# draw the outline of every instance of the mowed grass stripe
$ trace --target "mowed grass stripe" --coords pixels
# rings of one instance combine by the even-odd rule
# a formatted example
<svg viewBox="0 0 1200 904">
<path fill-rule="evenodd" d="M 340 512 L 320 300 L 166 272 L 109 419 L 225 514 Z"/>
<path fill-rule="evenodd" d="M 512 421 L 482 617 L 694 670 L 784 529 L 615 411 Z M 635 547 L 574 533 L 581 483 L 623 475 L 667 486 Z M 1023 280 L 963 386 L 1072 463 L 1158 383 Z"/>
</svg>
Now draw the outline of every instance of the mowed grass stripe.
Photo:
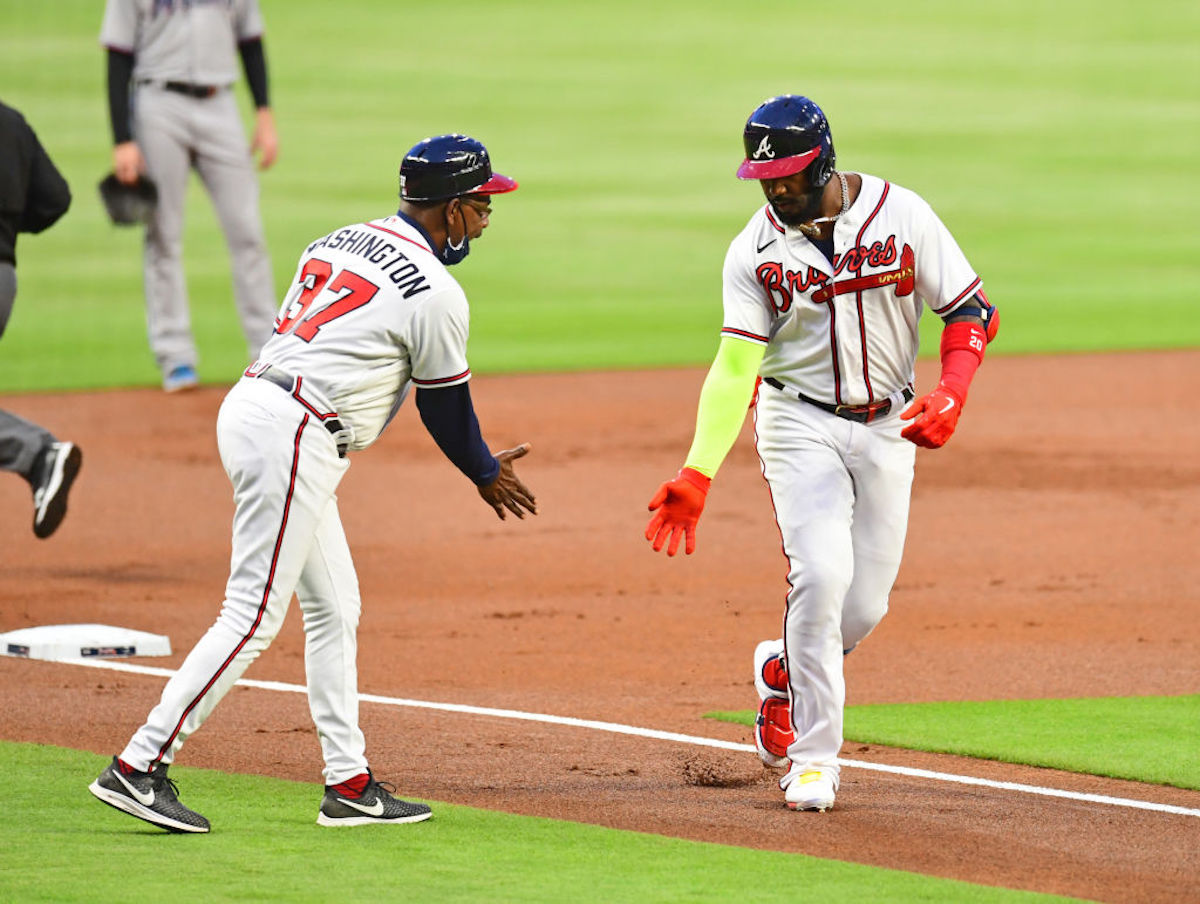
<svg viewBox="0 0 1200 904">
<path fill-rule="evenodd" d="M 82 902 L 130 900 L 280 901 L 303 902 L 382 900 L 542 902 L 569 897 L 572 902 L 744 901 L 750 888 L 755 901 L 791 904 L 801 889 L 805 900 L 953 901 L 978 902 L 1059 901 L 1063 899 L 797 855 L 694 842 L 553 820 L 518 816 L 434 802 L 434 819 L 412 826 L 327 829 L 314 824 L 321 786 L 183 767 L 171 767 L 186 802 L 211 818 L 215 831 L 205 836 L 171 836 L 99 803 L 85 789 L 105 763 L 104 757 L 50 746 L 0 742 L 1 786 L 8 818 L 0 822 L 0 900 Z"/>
<path fill-rule="evenodd" d="M 546 9 L 543 3 L 467 0 L 447 7 L 366 0 L 339 6 L 335 17 L 321 0 L 263 0 L 272 91 L 283 148 L 278 165 L 262 177 L 262 205 L 278 291 L 285 285 L 306 242 L 340 225 L 394 210 L 398 161 L 406 148 L 426 135 L 459 130 L 485 140 L 499 169 L 522 182 L 519 192 L 498 200 L 491 228 L 456 272 L 473 303 L 471 362 L 476 373 L 704 364 L 712 357 L 721 320 L 721 264 L 728 244 L 761 200 L 757 185 L 735 180 L 742 122 L 760 100 L 778 92 L 808 93 L 830 113 L 841 167 L 872 172 L 922 193 L 950 227 L 1003 312 L 1002 336 L 988 354 L 1193 346 L 1200 342 L 1200 320 L 1191 314 L 1200 281 L 1200 259 L 1192 252 L 1200 141 L 1200 61 L 1190 37 L 1200 31 L 1200 5 L 1179 0 L 1136 6 L 1117 2 L 1019 0 L 998 6 L 927 0 L 897 8 L 877 0 L 855 6 L 853 40 L 845 40 L 845 11 L 821 6 L 808 10 L 791 46 L 839 46 L 837 66 L 817 55 L 764 50 L 763 23 L 727 5 L 669 0 L 651 5 L 623 0 Z M 11 4 L 0 37 L 0 80 L 6 101 L 25 111 L 75 190 L 75 204 L 64 220 L 42 236 L 21 236 L 18 305 L 0 351 L 0 391 L 152 384 L 158 379 L 144 337 L 139 234 L 106 223 L 94 187 L 110 163 L 99 5 L 92 0 Z M 203 379 L 230 383 L 245 364 L 245 346 L 234 317 L 226 250 L 207 198 L 192 179 L 184 250 Z M 922 335 L 926 355 L 936 348 L 937 319 L 927 315 Z"/>
<path fill-rule="evenodd" d="M 939 702 L 933 703 L 856 705 L 846 708 L 845 733 L 846 740 L 1015 763 L 1200 790 L 1200 761 L 1196 756 L 1196 734 L 1200 719 L 1200 694 L 1162 697 L 1131 697 Z M 730 713 L 712 713 L 713 718 L 752 726 L 756 712 L 747 710 Z"/>
</svg>

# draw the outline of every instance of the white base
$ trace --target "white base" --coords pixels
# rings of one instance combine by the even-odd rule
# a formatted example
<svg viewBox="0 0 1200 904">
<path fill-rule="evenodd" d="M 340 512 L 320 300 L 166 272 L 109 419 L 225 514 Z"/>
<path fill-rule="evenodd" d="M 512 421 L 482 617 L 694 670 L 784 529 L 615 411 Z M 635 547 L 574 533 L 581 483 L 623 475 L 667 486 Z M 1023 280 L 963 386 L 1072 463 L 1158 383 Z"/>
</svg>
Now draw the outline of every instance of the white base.
<svg viewBox="0 0 1200 904">
<path fill-rule="evenodd" d="M 37 626 L 0 634 L 0 654 L 40 660 L 69 661 L 97 658 L 114 658 L 138 656 L 166 656 L 171 654 L 169 637 L 130 629 L 98 624 L 76 624 Z"/>
</svg>

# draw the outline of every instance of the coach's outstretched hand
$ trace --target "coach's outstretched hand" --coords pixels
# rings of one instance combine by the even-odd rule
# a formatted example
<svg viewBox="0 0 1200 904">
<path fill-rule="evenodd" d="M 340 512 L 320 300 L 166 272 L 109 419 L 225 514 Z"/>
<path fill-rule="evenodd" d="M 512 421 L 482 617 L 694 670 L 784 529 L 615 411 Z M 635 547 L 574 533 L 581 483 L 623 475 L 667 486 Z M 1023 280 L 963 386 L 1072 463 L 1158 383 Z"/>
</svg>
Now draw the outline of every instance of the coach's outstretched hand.
<svg viewBox="0 0 1200 904">
<path fill-rule="evenodd" d="M 517 476 L 513 466 L 513 461 L 526 455 L 532 447 L 528 442 L 515 448 L 495 454 L 500 464 L 500 470 L 496 478 L 489 484 L 478 486 L 478 493 L 495 511 L 500 520 L 506 519 L 505 508 L 523 520 L 525 511 L 536 515 L 536 501 L 534 496 Z"/>
<path fill-rule="evenodd" d="M 680 470 L 676 478 L 661 484 L 648 506 L 649 510 L 657 512 L 650 519 L 645 532 L 645 538 L 650 541 L 655 552 L 660 551 L 669 538 L 667 556 L 674 556 L 677 552 L 681 539 L 685 539 L 685 554 L 693 554 L 696 543 L 696 525 L 703 510 L 711 479 L 698 471 L 686 467 Z"/>
</svg>

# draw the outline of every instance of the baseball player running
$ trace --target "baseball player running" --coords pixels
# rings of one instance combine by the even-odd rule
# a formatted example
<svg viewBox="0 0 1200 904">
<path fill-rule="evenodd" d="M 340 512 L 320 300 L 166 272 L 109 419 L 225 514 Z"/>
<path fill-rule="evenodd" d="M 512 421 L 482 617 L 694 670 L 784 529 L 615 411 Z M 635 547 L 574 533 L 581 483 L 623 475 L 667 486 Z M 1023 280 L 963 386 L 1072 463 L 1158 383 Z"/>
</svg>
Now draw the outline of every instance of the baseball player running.
<svg viewBox="0 0 1200 904">
<path fill-rule="evenodd" d="M 787 95 L 768 99 L 751 114 L 744 128 L 745 157 L 737 177 L 758 180 L 767 200 L 729 247 L 723 270 L 724 319 L 719 349 L 701 391 L 694 442 L 677 477 L 662 484 L 648 504 L 653 514 L 644 534 L 655 550 L 675 554 L 681 542 L 691 555 L 710 483 L 735 440 L 749 402 L 754 407 L 756 444 L 788 563 L 783 639 L 759 644 L 754 656 L 755 682 L 761 699 L 754 739 L 764 764 L 787 768 L 779 783 L 789 809 L 825 811 L 833 806 L 838 785 L 845 691 L 842 659 L 881 621 L 899 567 L 906 531 L 916 447 L 938 448 L 951 438 L 974 374 L 998 326 L 997 315 L 960 248 L 926 202 L 909 190 L 870 175 L 837 171 L 829 124 L 819 106 L 806 97 Z M 935 389 L 912 401 L 919 318 L 925 305 L 946 321 L 941 340 L 941 377 Z"/>
<path fill-rule="evenodd" d="M 325 791 L 317 821 L 324 826 L 410 823 L 430 818 L 429 807 L 396 799 L 370 772 L 358 719 L 356 632 L 360 610 L 359 587 L 334 494 L 349 465 L 348 453 L 365 449 L 378 438 L 414 385 L 419 416 L 445 455 L 476 484 L 480 495 L 499 517 L 536 513 L 535 499 L 514 472 L 514 461 L 529 452 L 528 444 L 493 455 L 482 438 L 468 389 L 468 300 L 446 267 L 463 259 L 488 225 L 493 195 L 516 190 L 517 182 L 492 171 L 488 152 L 480 142 L 460 134 L 422 140 L 407 153 L 400 168 L 401 202 L 397 215 L 339 228 L 313 241 L 305 250 L 261 356 L 227 394 L 216 421 L 219 453 L 234 490 L 231 569 L 221 614 L 166 685 L 160 701 L 123 750 L 89 787 L 101 801 L 173 832 L 208 832 L 209 821 L 181 804 L 167 771 L 181 746 L 279 631 L 294 591 L 303 610 L 309 702 L 324 756 Z"/>
<path fill-rule="evenodd" d="M 0 102 L 0 337 L 5 331 L 17 294 L 16 249 L 18 233 L 39 233 L 53 225 L 66 213 L 72 200 L 69 186 L 20 112 Z M 65 516 L 69 491 L 82 465 L 82 452 L 75 443 L 60 441 L 43 427 L 0 408 L 0 468 L 23 476 L 33 490 L 33 529 L 36 537 L 44 539 L 55 533 Z"/>
<path fill-rule="evenodd" d="M 262 40 L 263 23 L 256 0 L 107 0 L 100 39 L 107 49 L 109 109 L 114 142 L 113 163 L 117 180 L 132 185 L 143 171 L 158 188 L 158 201 L 144 235 L 144 282 L 149 340 L 166 392 L 186 390 L 197 386 L 197 352 L 191 328 L 182 257 L 184 211 L 189 171 L 194 166 L 211 197 L 230 252 L 236 305 L 252 361 L 270 334 L 276 301 L 272 270 L 258 208 L 258 187 L 250 151 L 260 151 L 260 166 L 265 169 L 277 159 L 278 141 L 268 94 L 268 79 Z M 234 47 L 239 53 L 256 109 L 254 137 L 248 147 L 232 87 L 237 77 Z"/>
</svg>

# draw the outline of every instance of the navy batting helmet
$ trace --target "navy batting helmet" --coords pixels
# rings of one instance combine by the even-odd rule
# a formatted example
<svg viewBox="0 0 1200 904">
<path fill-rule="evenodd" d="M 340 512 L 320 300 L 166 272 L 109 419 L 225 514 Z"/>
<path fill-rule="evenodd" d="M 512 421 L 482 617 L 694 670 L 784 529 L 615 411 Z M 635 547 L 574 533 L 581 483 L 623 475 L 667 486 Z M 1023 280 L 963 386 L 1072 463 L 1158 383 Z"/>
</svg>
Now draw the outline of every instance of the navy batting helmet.
<svg viewBox="0 0 1200 904">
<path fill-rule="evenodd" d="M 481 142 L 462 134 L 449 134 L 424 139 L 407 152 L 400 167 L 400 198 L 411 201 L 432 201 L 445 200 L 468 194 L 496 194 L 516 190 L 518 182 L 493 171 L 487 150 Z"/>
<path fill-rule="evenodd" d="M 825 185 L 833 174 L 836 158 L 828 122 L 820 107 L 805 96 L 783 95 L 766 100 L 748 118 L 744 130 L 745 159 L 737 171 L 737 176 L 742 179 L 777 179 L 792 175 L 808 168 L 810 184 L 819 187 Z"/>
</svg>

